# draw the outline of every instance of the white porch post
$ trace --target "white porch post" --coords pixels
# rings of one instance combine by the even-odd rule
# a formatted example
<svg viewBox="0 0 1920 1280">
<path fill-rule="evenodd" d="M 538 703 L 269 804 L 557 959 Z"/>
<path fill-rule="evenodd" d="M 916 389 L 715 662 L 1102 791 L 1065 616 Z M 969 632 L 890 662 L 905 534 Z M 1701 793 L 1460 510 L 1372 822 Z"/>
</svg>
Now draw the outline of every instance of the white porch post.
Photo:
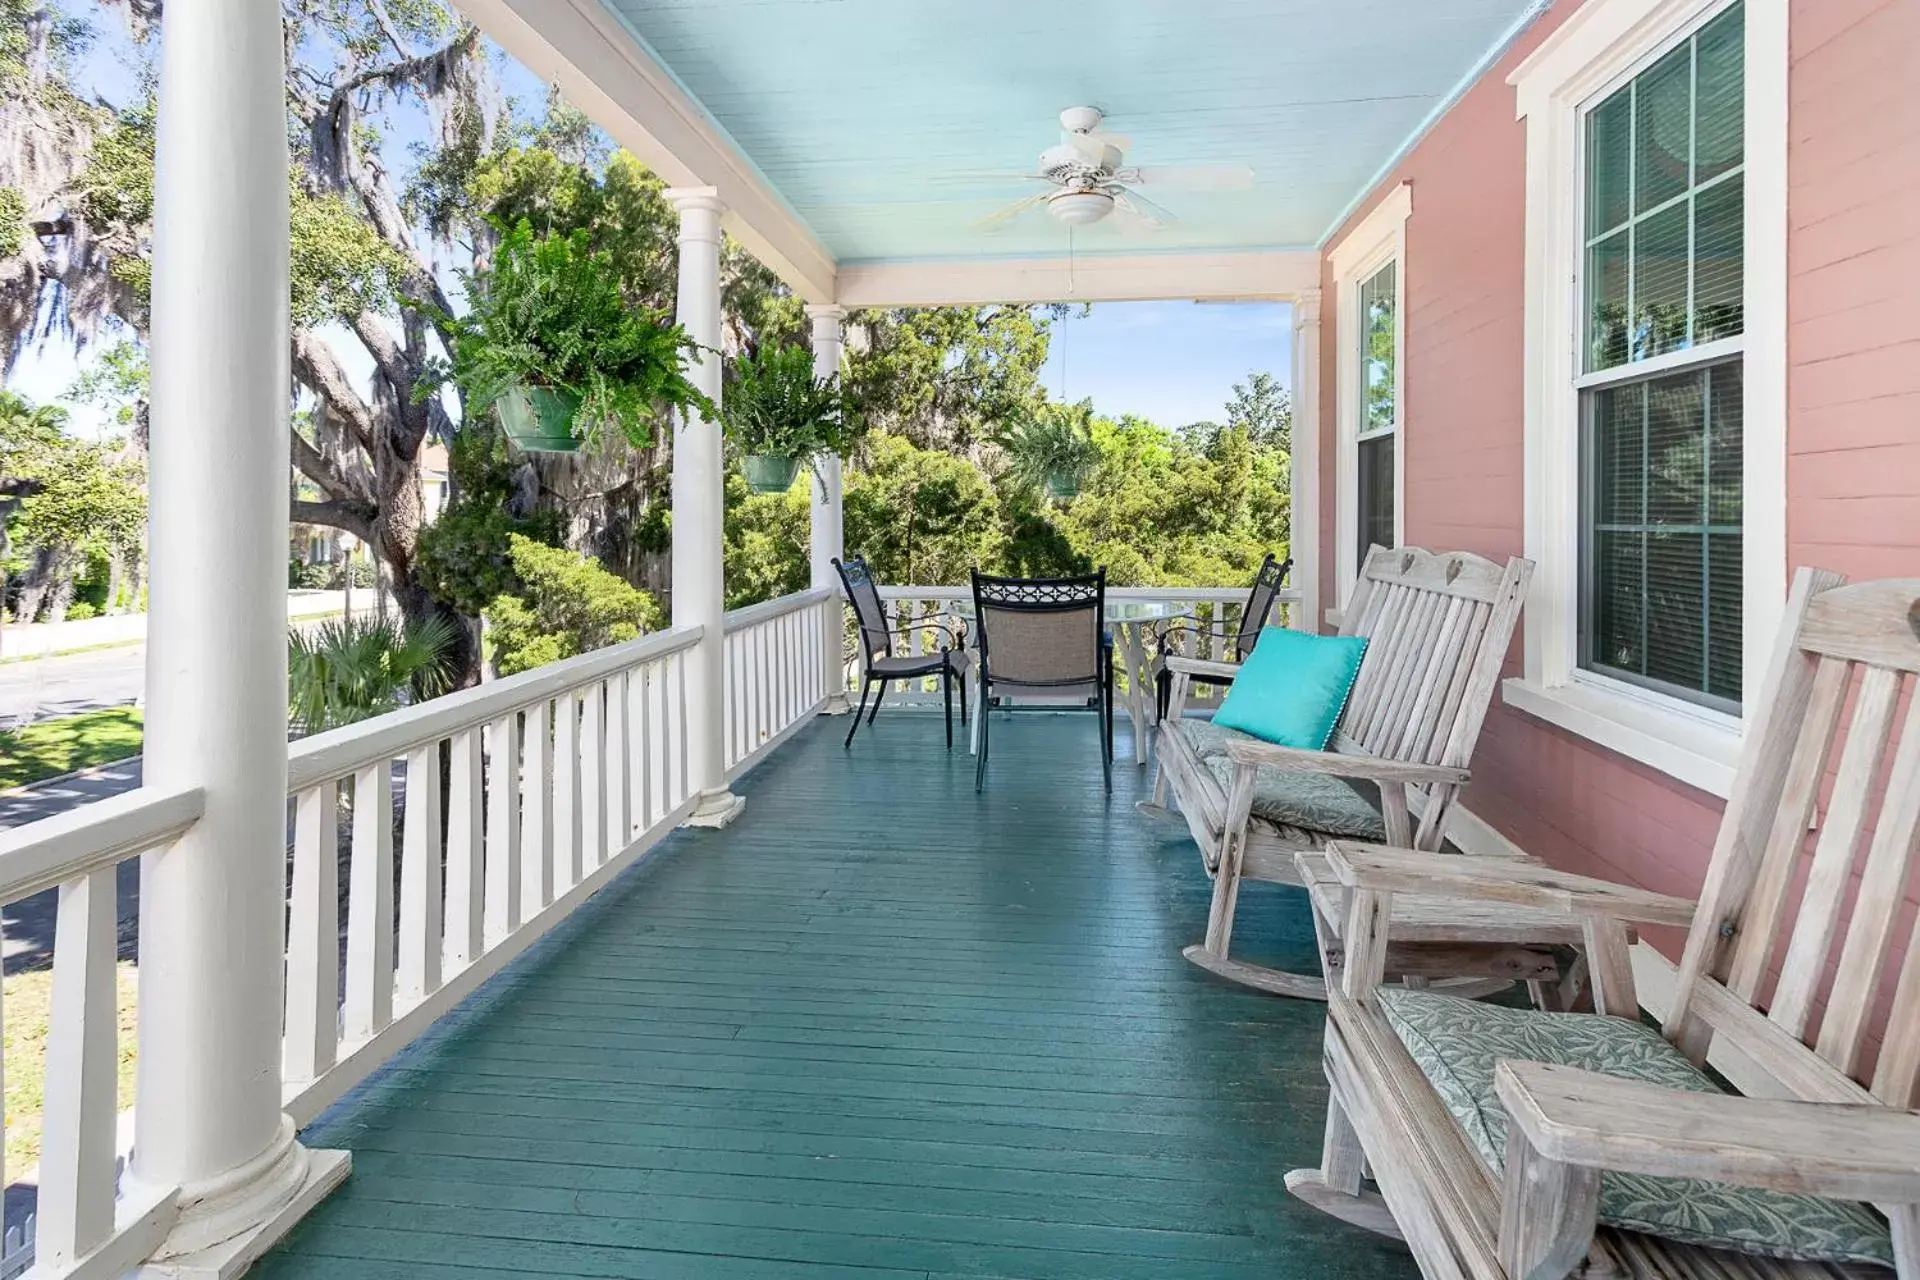
<svg viewBox="0 0 1920 1280">
<path fill-rule="evenodd" d="M 673 457 L 672 625 L 705 627 L 703 639 L 688 655 L 687 765 L 689 790 L 699 797 L 688 824 L 722 827 L 737 817 L 745 802 L 726 788 L 724 752 L 724 477 L 720 425 L 697 414 L 685 414 L 676 429 Z M 721 397 L 722 312 L 719 267 L 723 207 L 714 188 L 675 188 L 665 193 L 680 214 L 677 312 L 680 323 L 703 350 L 692 370 L 693 381 L 717 404 Z"/>
<path fill-rule="evenodd" d="M 832 560 L 843 555 L 842 459 L 837 453 L 821 453 L 814 458 L 811 517 L 811 588 L 839 592 L 841 586 Z M 815 377 L 822 379 L 838 378 L 843 347 L 845 308 L 830 304 L 808 304 L 806 311 L 811 320 Z M 848 712 L 843 654 L 844 636 L 840 611 L 830 613 L 822 643 L 828 692 L 825 714 L 836 715 Z"/>
<path fill-rule="evenodd" d="M 133 1179 L 148 1187 L 179 1187 L 179 1217 L 155 1261 L 193 1275 L 234 1275 L 347 1173 L 346 1152 L 308 1152 L 281 1107 L 281 1030 L 285 907 L 286 779 L 285 555 L 288 536 L 289 287 L 288 168 L 280 11 L 257 0 L 172 0 L 164 14 L 155 189 L 150 494 L 151 609 L 148 624 L 145 785 L 203 789 L 205 816 L 174 845 L 142 859 L 139 1054 Z"/>
<path fill-rule="evenodd" d="M 1293 568 L 1292 581 L 1301 598 L 1293 620 L 1293 628 L 1313 632 L 1320 630 L 1320 430 L 1320 341 L 1321 293 L 1317 288 L 1296 294 L 1292 301 L 1294 334 L 1293 355 L 1291 507 Z"/>
</svg>

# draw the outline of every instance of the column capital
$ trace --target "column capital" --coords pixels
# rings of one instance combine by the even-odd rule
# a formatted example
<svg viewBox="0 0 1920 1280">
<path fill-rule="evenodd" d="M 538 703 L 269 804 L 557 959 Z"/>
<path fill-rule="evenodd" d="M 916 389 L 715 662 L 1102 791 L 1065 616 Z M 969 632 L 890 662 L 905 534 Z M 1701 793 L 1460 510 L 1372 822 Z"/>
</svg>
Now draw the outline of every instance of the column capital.
<svg viewBox="0 0 1920 1280">
<path fill-rule="evenodd" d="M 1321 319 L 1321 307 L 1322 297 L 1321 290 L 1316 288 L 1299 291 L 1292 298 L 1293 316 L 1293 326 L 1296 331 L 1309 326 L 1319 326 Z"/>
<path fill-rule="evenodd" d="M 844 321 L 848 312 L 848 308 L 836 303 L 824 303 L 822 304 L 805 304 L 805 314 L 818 325 L 824 321 L 831 321 L 837 324 Z"/>
<path fill-rule="evenodd" d="M 820 343 L 840 344 L 844 339 L 844 323 L 847 312 L 845 308 L 836 304 L 806 304 L 805 311 L 811 322 L 811 331 L 818 351 Z"/>
<path fill-rule="evenodd" d="M 720 218 L 727 211 L 715 188 L 710 187 L 668 188 L 663 194 L 679 214 L 679 241 L 683 244 L 694 242 L 707 242 L 718 243 L 720 239 Z"/>
</svg>

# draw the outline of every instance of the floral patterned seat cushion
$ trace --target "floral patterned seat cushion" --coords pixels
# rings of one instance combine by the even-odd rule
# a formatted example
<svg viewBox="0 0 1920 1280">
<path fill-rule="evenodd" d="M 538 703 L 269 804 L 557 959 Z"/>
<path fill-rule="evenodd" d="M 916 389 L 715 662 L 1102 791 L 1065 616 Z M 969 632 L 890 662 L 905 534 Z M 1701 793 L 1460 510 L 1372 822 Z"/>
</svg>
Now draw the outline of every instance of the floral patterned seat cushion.
<svg viewBox="0 0 1920 1280">
<path fill-rule="evenodd" d="M 1274 823 L 1322 834 L 1377 842 L 1385 839 L 1385 828 L 1376 803 L 1354 786 L 1335 776 L 1289 772 L 1262 765 L 1258 770 L 1252 810 L 1255 817 Z M 1181 720 L 1181 735 L 1217 778 L 1223 790 L 1230 789 L 1236 767 L 1226 754 L 1227 743 L 1233 740 L 1259 741 L 1235 730 L 1217 726 L 1207 720 Z"/>
<path fill-rule="evenodd" d="M 1494 1066 L 1501 1059 L 1546 1062 L 1691 1092 L 1722 1091 L 1652 1028 L 1623 1018 L 1514 1009 L 1415 990 L 1381 986 L 1375 998 L 1400 1039 L 1487 1166 L 1499 1175 L 1504 1166 L 1508 1119 L 1494 1089 Z M 1692 1244 L 1797 1260 L 1893 1265 L 1892 1243 L 1886 1221 L 1865 1205 L 1702 1180 L 1609 1172 L 1602 1176 L 1599 1218 L 1604 1224 Z"/>
</svg>

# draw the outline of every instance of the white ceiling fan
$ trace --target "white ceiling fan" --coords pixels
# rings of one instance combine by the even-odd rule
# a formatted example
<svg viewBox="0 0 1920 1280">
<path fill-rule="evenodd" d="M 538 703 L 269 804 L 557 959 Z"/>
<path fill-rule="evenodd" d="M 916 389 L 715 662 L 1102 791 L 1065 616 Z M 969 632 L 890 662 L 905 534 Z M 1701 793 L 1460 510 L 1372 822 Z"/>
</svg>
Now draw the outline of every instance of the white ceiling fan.
<svg viewBox="0 0 1920 1280">
<path fill-rule="evenodd" d="M 1132 230 L 1151 230 L 1176 220 L 1174 215 L 1138 190 L 1143 187 L 1156 190 L 1218 191 L 1247 189 L 1253 182 L 1253 171 L 1245 165 L 1127 166 L 1124 159 L 1131 139 L 1099 129 L 1104 116 L 1098 108 L 1082 106 L 1061 111 L 1062 142 L 1040 153 L 1035 172 L 1016 175 L 1022 179 L 1046 182 L 1051 189 L 1029 196 L 986 217 L 979 225 L 986 229 L 1001 225 L 1042 206 L 1058 221 L 1071 227 L 1088 225 L 1114 216 L 1116 224 Z"/>
</svg>

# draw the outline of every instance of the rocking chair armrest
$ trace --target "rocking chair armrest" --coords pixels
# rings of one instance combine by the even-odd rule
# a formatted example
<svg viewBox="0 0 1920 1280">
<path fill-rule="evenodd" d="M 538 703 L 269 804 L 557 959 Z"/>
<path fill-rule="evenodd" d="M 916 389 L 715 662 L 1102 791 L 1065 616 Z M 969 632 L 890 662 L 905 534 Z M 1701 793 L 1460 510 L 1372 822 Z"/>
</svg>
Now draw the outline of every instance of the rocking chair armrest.
<svg viewBox="0 0 1920 1280">
<path fill-rule="evenodd" d="M 1538 1155 L 1557 1164 L 1658 1176 L 1699 1178 L 1785 1192 L 1896 1205 L 1920 1203 L 1920 1114 L 1881 1105 L 1783 1100 L 1677 1090 L 1566 1067 L 1533 1062 L 1503 1061 L 1496 1066 L 1496 1089 L 1514 1128 Z"/>
<path fill-rule="evenodd" d="M 1556 870 L 1542 864 L 1505 857 L 1429 853 L 1342 840 L 1329 843 L 1324 853 L 1329 867 L 1342 886 L 1389 893 L 1412 893 L 1427 897 L 1498 903 L 1578 917 L 1593 917 L 1685 928 L 1691 924 L 1696 903 L 1690 900 Z"/>
<path fill-rule="evenodd" d="M 1313 751 L 1281 746 L 1254 740 L 1235 740 L 1226 743 L 1226 755 L 1239 766 L 1270 766 L 1285 772 L 1322 774 L 1354 779 L 1417 785 L 1443 784 L 1464 786 L 1469 781 L 1469 771 L 1462 768 L 1399 761 L 1371 756 L 1327 751 Z"/>
<path fill-rule="evenodd" d="M 1174 672 L 1204 679 L 1211 676 L 1232 678 L 1238 674 L 1241 665 L 1235 663 L 1189 658 L 1177 655 L 1166 655 L 1163 660 L 1167 669 Z"/>
</svg>

